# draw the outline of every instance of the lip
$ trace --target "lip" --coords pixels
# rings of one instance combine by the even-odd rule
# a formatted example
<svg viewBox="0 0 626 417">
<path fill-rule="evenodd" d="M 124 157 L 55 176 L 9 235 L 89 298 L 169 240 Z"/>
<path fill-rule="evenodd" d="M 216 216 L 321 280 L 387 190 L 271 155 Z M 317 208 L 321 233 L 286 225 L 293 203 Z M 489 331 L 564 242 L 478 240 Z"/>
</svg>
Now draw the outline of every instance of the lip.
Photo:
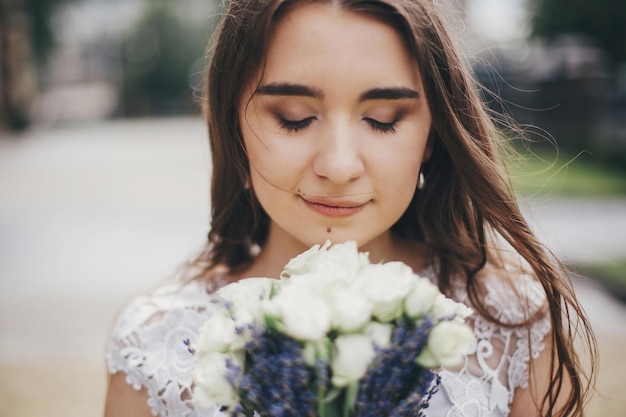
<svg viewBox="0 0 626 417">
<path fill-rule="evenodd" d="M 334 198 L 307 198 L 301 197 L 305 204 L 314 211 L 324 216 L 338 218 L 351 216 L 359 212 L 366 206 L 368 202 L 359 202 Z"/>
</svg>

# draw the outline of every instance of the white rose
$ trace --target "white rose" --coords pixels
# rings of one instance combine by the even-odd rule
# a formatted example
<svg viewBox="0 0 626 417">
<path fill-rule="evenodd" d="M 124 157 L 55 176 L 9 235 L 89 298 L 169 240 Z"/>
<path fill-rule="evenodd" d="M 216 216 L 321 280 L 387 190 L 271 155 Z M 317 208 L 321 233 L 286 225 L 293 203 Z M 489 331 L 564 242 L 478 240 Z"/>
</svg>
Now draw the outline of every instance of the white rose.
<svg viewBox="0 0 626 417">
<path fill-rule="evenodd" d="M 281 287 L 294 286 L 301 286 L 310 288 L 312 290 L 320 292 L 325 292 L 332 288 L 342 284 L 341 280 L 331 273 L 323 273 L 316 271 L 310 271 L 305 273 L 291 276 L 290 278 L 281 282 Z"/>
<path fill-rule="evenodd" d="M 284 269 L 280 274 L 281 278 L 286 278 L 295 275 L 306 273 L 311 271 L 310 265 L 314 263 L 320 252 L 326 252 L 331 243 L 327 240 L 321 248 L 319 244 L 314 245 L 309 249 L 290 260 L 286 265 Z"/>
<path fill-rule="evenodd" d="M 197 353 L 200 354 L 211 352 L 226 352 L 228 351 L 242 349 L 246 342 L 245 338 L 236 331 L 236 326 L 234 320 L 223 311 L 217 311 L 210 316 L 208 320 L 204 323 L 200 329 L 198 340 L 194 346 Z"/>
<path fill-rule="evenodd" d="M 414 283 L 405 301 L 405 310 L 408 316 L 412 318 L 420 317 L 431 311 L 437 297 L 440 293 L 438 287 L 425 278 L 418 278 Z"/>
<path fill-rule="evenodd" d="M 445 295 L 441 294 L 435 298 L 435 302 L 432 308 L 432 312 L 435 317 L 439 319 L 458 319 L 461 321 L 473 314 L 473 310 L 464 305 L 444 296 Z"/>
<path fill-rule="evenodd" d="M 474 352 L 476 342 L 474 334 L 470 327 L 462 323 L 454 321 L 443 321 L 435 326 L 431 331 L 428 338 L 427 346 L 421 353 L 417 359 L 417 362 L 424 367 L 433 368 L 441 366 L 446 367 L 453 367 L 460 364 L 464 356 Z"/>
<path fill-rule="evenodd" d="M 356 241 L 349 241 L 333 245 L 325 252 L 321 252 L 311 265 L 311 270 L 324 273 L 329 273 L 335 276 L 339 279 L 345 282 L 350 282 L 362 268 L 369 264 L 369 258 L 367 253 L 359 253 Z"/>
<path fill-rule="evenodd" d="M 357 381 L 364 376 L 375 355 L 374 348 L 371 341 L 367 336 L 359 334 L 352 334 L 340 336 L 335 340 L 334 356 L 331 362 L 332 376 L 331 381 L 334 386 L 339 387 L 347 386 L 352 382 Z"/>
<path fill-rule="evenodd" d="M 331 328 L 331 314 L 329 306 L 323 296 L 320 292 L 303 285 L 288 285 L 281 288 L 280 292 L 265 305 L 266 313 L 277 320 L 277 325 L 288 335 L 298 340 L 307 341 L 312 341 L 321 340 Z"/>
<path fill-rule="evenodd" d="M 232 311 L 239 326 L 244 325 L 249 323 L 261 321 L 263 314 L 262 304 L 264 300 L 268 299 L 272 291 L 273 286 L 279 282 L 277 280 L 268 278 L 248 278 L 230 284 L 218 290 L 218 294 L 227 302 L 232 306 Z"/>
<path fill-rule="evenodd" d="M 228 359 L 232 364 L 241 368 L 242 362 L 239 356 L 216 353 L 211 353 L 202 357 L 195 366 L 192 375 L 194 383 L 193 393 L 194 401 L 202 407 L 209 407 L 217 404 L 221 406 L 233 407 L 238 403 L 239 399 L 236 391 L 226 377 Z"/>
<path fill-rule="evenodd" d="M 330 241 L 327 241 L 322 247 L 315 245 L 310 249 L 289 261 L 281 274 L 282 279 L 312 272 L 329 274 L 341 280 L 348 282 L 357 274 L 359 270 L 370 263 L 368 254 L 359 252 L 356 242 L 349 241 L 331 246 Z"/>
<path fill-rule="evenodd" d="M 469 307 L 462 303 L 457 303 L 456 318 L 457 321 L 464 322 L 465 320 L 473 315 L 474 311 L 473 309 Z"/>
<path fill-rule="evenodd" d="M 337 285 L 330 288 L 326 293 L 327 298 L 331 311 L 331 322 L 333 328 L 343 332 L 352 332 L 362 328 L 365 324 L 369 322 L 372 314 L 372 304 L 364 295 L 341 286 Z"/>
<path fill-rule="evenodd" d="M 373 316 L 382 322 L 389 322 L 399 317 L 403 314 L 404 300 L 411 288 L 416 277 L 408 266 L 400 262 L 390 262 L 385 264 L 371 264 L 362 269 L 359 275 L 353 283 L 352 287 L 363 293 L 370 301 L 373 305 Z"/>
<path fill-rule="evenodd" d="M 394 328 L 392 324 L 385 323 L 371 322 L 365 327 L 364 333 L 371 339 L 374 344 L 380 348 L 384 349 L 388 347 L 391 342 L 391 338 Z"/>
</svg>

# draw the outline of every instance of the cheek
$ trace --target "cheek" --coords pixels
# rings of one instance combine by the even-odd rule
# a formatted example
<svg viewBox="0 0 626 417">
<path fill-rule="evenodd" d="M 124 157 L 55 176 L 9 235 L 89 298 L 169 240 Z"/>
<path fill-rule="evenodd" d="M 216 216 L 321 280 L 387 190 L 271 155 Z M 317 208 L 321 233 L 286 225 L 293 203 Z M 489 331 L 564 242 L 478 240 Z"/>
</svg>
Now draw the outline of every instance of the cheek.
<svg viewBox="0 0 626 417">
<path fill-rule="evenodd" d="M 260 146 L 248 148 L 250 170 L 254 188 L 268 184 L 274 187 L 285 190 L 291 188 L 294 182 L 293 168 L 291 168 L 287 162 L 287 158 L 279 153 L 273 152 Z"/>
<path fill-rule="evenodd" d="M 400 140 L 374 152 L 374 157 L 380 173 L 392 183 L 417 183 L 419 173 L 426 156 L 426 139 L 416 141 L 408 139 L 406 140 L 400 139 Z"/>
<path fill-rule="evenodd" d="M 402 205 L 407 204 L 412 199 L 416 189 L 421 166 L 424 161 L 425 151 L 425 140 L 418 143 L 407 142 L 398 144 L 394 149 L 388 149 L 385 153 L 381 150 L 376 153 L 377 179 L 377 188 L 397 204 Z"/>
<path fill-rule="evenodd" d="M 286 144 L 268 129 L 262 129 L 257 125 L 250 125 L 242 130 L 250 168 L 252 184 L 257 191 L 265 187 L 270 186 L 274 189 L 289 191 L 293 190 L 302 175 L 302 155 L 293 149 L 293 147 Z"/>
<path fill-rule="evenodd" d="M 387 193 L 394 195 L 397 200 L 409 200 L 413 197 L 418 181 L 420 165 L 418 160 L 406 160 L 396 160 L 392 166 L 393 168 L 386 171 L 385 178 Z"/>
</svg>

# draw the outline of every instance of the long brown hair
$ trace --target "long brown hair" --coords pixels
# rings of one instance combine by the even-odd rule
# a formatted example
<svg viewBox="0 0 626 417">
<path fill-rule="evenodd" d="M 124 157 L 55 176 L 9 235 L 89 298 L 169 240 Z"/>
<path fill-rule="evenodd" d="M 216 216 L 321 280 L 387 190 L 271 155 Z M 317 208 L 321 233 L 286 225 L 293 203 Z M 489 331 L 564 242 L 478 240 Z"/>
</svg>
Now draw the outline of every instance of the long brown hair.
<svg viewBox="0 0 626 417">
<path fill-rule="evenodd" d="M 455 279 L 463 278 L 472 304 L 483 316 L 500 323 L 485 307 L 478 273 L 488 264 L 504 268 L 497 251 L 493 236 L 502 237 L 523 259 L 545 291 L 552 325 L 551 344 L 552 371 L 550 388 L 541 402 L 544 415 L 580 416 L 590 384 L 585 384 L 581 367 L 573 347 L 574 334 L 581 332 L 591 353 L 592 366 L 595 364 L 596 345 L 587 320 L 575 296 L 566 271 L 536 238 L 523 216 L 499 160 L 499 135 L 494 119 L 480 99 L 477 85 L 457 51 L 432 0 L 231 0 L 210 45 L 204 96 L 213 164 L 211 192 L 212 223 L 207 246 L 195 263 L 206 277 L 216 266 L 224 266 L 233 271 L 246 268 L 254 260 L 254 248 L 263 247 L 268 233 L 269 218 L 247 186 L 249 167 L 240 127 L 239 103 L 245 87 L 262 71 L 270 35 L 280 16 L 297 5 L 315 2 L 328 2 L 346 10 L 374 14 L 394 26 L 402 35 L 419 68 L 432 116 L 433 155 L 422 167 L 427 180 L 425 189 L 416 190 L 412 201 L 400 220 L 392 228 L 393 232 L 406 238 L 425 242 L 433 252 L 441 290 L 450 292 Z M 565 382 L 572 386 L 562 410 L 555 409 L 563 400 L 562 386 Z"/>
</svg>

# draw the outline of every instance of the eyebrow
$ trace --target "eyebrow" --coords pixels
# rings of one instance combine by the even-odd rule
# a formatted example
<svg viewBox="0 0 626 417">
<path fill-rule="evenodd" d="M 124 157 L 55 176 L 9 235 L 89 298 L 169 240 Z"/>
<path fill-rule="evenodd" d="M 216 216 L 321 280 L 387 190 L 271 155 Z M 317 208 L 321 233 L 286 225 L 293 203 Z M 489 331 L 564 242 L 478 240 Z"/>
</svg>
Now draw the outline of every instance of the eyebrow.
<svg viewBox="0 0 626 417">
<path fill-rule="evenodd" d="M 298 84 L 284 83 L 270 83 L 260 86 L 257 90 L 257 94 L 276 96 L 300 96 L 316 98 L 323 98 L 323 94 L 321 90 Z"/>
<path fill-rule="evenodd" d="M 393 87 L 389 88 L 377 88 L 369 90 L 365 92 L 359 97 L 359 101 L 373 100 L 380 99 L 394 100 L 403 99 L 412 99 L 417 98 L 421 95 L 418 92 L 412 89 L 404 87 Z"/>
<path fill-rule="evenodd" d="M 288 83 L 270 83 L 258 87 L 257 94 L 275 96 L 300 96 L 321 99 L 325 96 L 321 90 L 304 85 Z M 405 87 L 386 87 L 384 88 L 376 88 L 366 91 L 359 96 L 359 101 L 375 100 L 380 99 L 391 100 L 410 99 L 419 98 L 420 94 L 415 90 Z"/>
</svg>

